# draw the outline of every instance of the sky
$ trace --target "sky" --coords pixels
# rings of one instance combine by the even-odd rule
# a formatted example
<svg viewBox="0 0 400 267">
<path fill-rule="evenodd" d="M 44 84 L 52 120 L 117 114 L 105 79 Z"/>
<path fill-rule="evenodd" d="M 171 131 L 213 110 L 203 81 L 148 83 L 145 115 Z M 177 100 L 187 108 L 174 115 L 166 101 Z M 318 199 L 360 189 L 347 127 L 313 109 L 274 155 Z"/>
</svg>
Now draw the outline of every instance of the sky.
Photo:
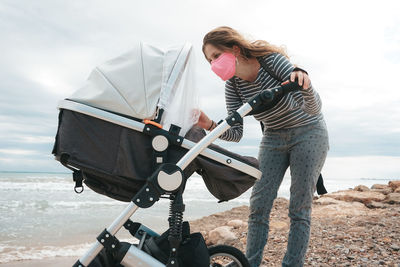
<svg viewBox="0 0 400 267">
<path fill-rule="evenodd" d="M 400 1 L 317 1 L 261 1 L 213 0 L 193 1 L 183 0 L 131 1 L 79 0 L 59 1 L 48 0 L 30 1 L 1 0 L 0 5 L 0 112 L 0 171 L 34 171 L 53 172 L 68 171 L 54 160 L 51 152 L 57 128 L 58 111 L 56 107 L 59 100 L 66 98 L 83 84 L 94 67 L 131 49 L 135 43 L 142 41 L 156 46 L 163 47 L 189 42 L 193 44 L 196 58 L 196 83 L 200 98 L 200 106 L 215 122 L 225 117 L 224 83 L 212 72 L 201 51 L 203 36 L 212 29 L 224 25 L 235 28 L 250 40 L 264 39 L 273 44 L 286 46 L 291 62 L 307 70 L 314 87 L 322 98 L 324 115 L 330 135 L 330 151 L 323 171 L 327 177 L 365 177 L 400 178 L 400 88 L 398 80 L 400 67 Z M 261 133 L 259 124 L 251 117 L 245 119 L 245 130 L 243 139 L 238 144 L 218 141 L 220 145 L 245 155 L 257 156 Z"/>
</svg>

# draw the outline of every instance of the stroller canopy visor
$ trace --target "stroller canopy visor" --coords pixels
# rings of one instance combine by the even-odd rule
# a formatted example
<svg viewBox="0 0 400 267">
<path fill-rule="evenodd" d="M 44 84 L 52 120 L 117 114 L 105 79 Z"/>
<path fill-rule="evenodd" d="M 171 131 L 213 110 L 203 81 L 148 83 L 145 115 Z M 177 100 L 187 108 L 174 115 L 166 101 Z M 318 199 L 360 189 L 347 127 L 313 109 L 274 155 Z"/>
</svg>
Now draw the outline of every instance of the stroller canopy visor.
<svg viewBox="0 0 400 267">
<path fill-rule="evenodd" d="M 172 47 L 165 51 L 150 45 L 140 42 L 131 50 L 126 53 L 108 61 L 98 66 L 91 72 L 85 85 L 74 93 L 69 99 L 78 102 L 99 108 L 141 119 L 153 119 L 156 113 L 157 107 L 165 108 L 171 95 L 179 82 L 183 71 L 187 66 L 188 60 L 191 54 L 192 46 L 188 43 L 183 45 Z"/>
</svg>

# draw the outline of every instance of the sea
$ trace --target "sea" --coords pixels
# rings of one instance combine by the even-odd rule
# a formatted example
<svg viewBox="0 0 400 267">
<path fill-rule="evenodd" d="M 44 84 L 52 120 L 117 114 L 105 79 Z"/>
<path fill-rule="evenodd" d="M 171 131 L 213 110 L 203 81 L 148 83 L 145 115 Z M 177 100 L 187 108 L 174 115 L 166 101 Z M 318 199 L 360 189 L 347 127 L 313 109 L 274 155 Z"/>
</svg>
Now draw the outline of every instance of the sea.
<svg viewBox="0 0 400 267">
<path fill-rule="evenodd" d="M 52 173 L 0 172 L 0 265 L 16 261 L 68 256 L 76 256 L 78 260 L 95 240 L 98 234 L 108 227 L 127 205 L 127 203 L 118 201 L 96 193 L 87 188 L 80 194 L 75 193 L 73 189 L 74 185 L 71 173 Z M 209 193 L 201 177 L 194 174 L 188 181 L 183 197 L 186 208 L 184 215 L 184 220 L 193 220 L 238 206 L 249 204 L 250 190 L 233 200 L 221 203 Z M 130 219 L 139 222 L 160 233 L 167 229 L 169 200 L 162 199 L 148 209 L 138 209 Z M 389 179 L 371 178 L 339 179 L 325 178 L 325 185 L 330 192 L 353 187 L 360 184 L 368 186 L 378 183 L 388 184 Z M 285 177 L 279 191 L 278 196 L 289 198 L 290 178 Z M 125 229 L 121 229 L 116 236 L 121 240 L 135 242 Z"/>
</svg>

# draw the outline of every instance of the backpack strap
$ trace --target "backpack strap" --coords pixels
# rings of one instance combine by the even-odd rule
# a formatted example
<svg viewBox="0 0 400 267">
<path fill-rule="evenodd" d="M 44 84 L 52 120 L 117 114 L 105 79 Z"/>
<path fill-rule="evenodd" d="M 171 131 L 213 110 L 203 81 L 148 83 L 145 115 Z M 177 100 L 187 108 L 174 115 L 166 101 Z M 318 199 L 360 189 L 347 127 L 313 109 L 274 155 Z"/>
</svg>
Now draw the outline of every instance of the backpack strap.
<svg viewBox="0 0 400 267">
<path fill-rule="evenodd" d="M 282 82 L 284 81 L 278 77 L 274 72 L 273 70 L 269 68 L 269 67 L 262 58 L 263 57 L 258 57 L 257 59 L 260 64 L 267 73 L 276 80 Z"/>
</svg>

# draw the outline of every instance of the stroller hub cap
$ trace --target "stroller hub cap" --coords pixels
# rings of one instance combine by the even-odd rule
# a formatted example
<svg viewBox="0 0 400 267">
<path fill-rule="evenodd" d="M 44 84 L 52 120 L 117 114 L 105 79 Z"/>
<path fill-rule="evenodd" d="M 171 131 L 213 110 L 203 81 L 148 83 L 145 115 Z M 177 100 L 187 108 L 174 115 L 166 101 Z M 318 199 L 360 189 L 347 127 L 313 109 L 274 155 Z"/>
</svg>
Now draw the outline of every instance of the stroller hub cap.
<svg viewBox="0 0 400 267">
<path fill-rule="evenodd" d="M 157 178 L 158 183 L 160 187 L 166 191 L 172 192 L 179 188 L 181 185 L 183 180 L 181 172 L 177 171 L 171 174 L 167 174 L 166 172 L 162 171 L 160 171 Z"/>
<path fill-rule="evenodd" d="M 158 135 L 154 137 L 152 141 L 152 146 L 156 151 L 160 152 L 165 151 L 168 147 L 169 143 L 167 138 L 166 137 L 161 135 Z"/>
</svg>

